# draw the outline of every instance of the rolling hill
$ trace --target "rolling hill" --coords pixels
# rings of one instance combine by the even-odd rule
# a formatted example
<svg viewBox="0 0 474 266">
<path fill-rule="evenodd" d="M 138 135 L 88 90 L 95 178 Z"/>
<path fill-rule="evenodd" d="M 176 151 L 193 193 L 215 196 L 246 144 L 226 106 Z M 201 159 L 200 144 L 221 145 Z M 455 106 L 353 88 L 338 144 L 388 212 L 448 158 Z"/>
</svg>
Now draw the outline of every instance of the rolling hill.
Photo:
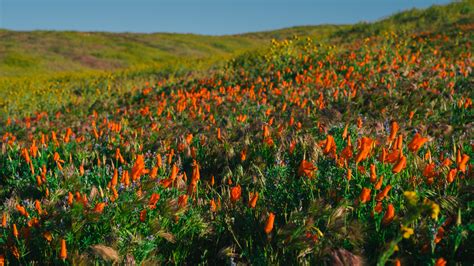
<svg viewBox="0 0 474 266">
<path fill-rule="evenodd" d="M 150 34 L 128 33 L 84 32 L 62 31 L 40 31 L 22 32 L 6 30 L 0 30 L 0 76 L 21 76 L 67 72 L 77 72 L 91 70 L 113 70 L 153 64 L 172 63 L 178 59 L 206 59 L 217 56 L 227 56 L 263 47 L 269 44 L 271 39 L 280 40 L 293 37 L 294 35 L 311 37 L 321 41 L 346 41 L 361 37 L 370 36 L 385 31 L 411 31 L 430 30 L 458 23 L 467 24 L 473 22 L 473 1 L 455 2 L 445 6 L 436 6 L 423 10 L 415 9 L 399 13 L 372 23 L 360 23 L 353 25 L 335 25 L 301 26 L 271 31 L 221 36 L 212 36 L 189 34 L 157 33 Z"/>
</svg>

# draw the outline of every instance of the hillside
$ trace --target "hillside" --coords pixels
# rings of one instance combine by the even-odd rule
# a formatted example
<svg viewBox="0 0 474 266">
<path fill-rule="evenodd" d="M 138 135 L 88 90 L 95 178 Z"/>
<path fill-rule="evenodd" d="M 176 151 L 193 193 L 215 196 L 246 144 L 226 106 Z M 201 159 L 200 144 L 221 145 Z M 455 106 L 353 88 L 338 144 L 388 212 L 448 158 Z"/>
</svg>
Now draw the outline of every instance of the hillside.
<svg viewBox="0 0 474 266">
<path fill-rule="evenodd" d="M 336 25 L 302 26 L 265 32 L 250 33 L 230 36 L 211 36 L 188 34 L 155 33 L 151 34 L 126 33 L 82 32 L 42 31 L 22 32 L 0 30 L 0 76 L 21 76 L 39 74 L 46 74 L 71 71 L 102 70 L 114 70 L 160 63 L 166 63 L 173 64 L 174 60 L 183 58 L 192 59 L 205 59 L 215 56 L 233 55 L 240 52 L 247 51 L 266 46 L 271 39 L 281 40 L 291 38 L 295 35 L 312 37 L 320 41 L 328 41 L 340 39 L 347 40 L 377 34 L 383 31 L 413 31 L 430 30 L 457 23 L 469 24 L 473 22 L 472 0 L 445 6 L 435 6 L 425 10 L 413 10 L 402 12 L 373 23 L 361 23 L 354 25 Z"/>
<path fill-rule="evenodd" d="M 240 38 L 248 39 L 248 50 L 229 50 L 209 44 L 180 51 L 167 48 L 171 53 L 146 64 L 126 65 L 141 54 L 137 51 L 114 69 L 106 65 L 75 66 L 79 70 L 45 72 L 41 70 L 25 77 L 5 77 L 0 79 L 0 265 L 378 265 L 467 265 L 474 256 L 474 163 L 474 100 L 472 0 L 441 7 L 408 11 L 374 23 L 342 26 L 298 27 L 276 31 L 219 37 L 214 40 L 232 42 Z M 91 33 L 91 44 L 115 38 L 121 44 L 130 38 L 130 34 Z M 138 36 L 130 45 L 140 42 L 144 50 L 154 54 L 155 41 L 143 41 L 157 35 Z M 167 39 L 184 38 L 210 40 L 208 36 L 166 35 Z M 122 48 L 104 46 L 100 49 L 111 51 Z M 257 42 L 267 43 L 250 48 Z M 76 36 L 85 33 L 67 33 Z"/>
</svg>

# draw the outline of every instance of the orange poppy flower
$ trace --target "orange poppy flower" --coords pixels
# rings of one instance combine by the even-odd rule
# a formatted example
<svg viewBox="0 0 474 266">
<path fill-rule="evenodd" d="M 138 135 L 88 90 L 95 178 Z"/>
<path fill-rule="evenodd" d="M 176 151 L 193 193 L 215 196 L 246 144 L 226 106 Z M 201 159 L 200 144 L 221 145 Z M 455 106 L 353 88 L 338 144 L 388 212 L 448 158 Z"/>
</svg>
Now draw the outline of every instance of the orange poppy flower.
<svg viewBox="0 0 474 266">
<path fill-rule="evenodd" d="M 457 169 L 451 169 L 448 173 L 447 177 L 447 181 L 448 183 L 452 183 L 453 182 L 455 178 L 457 173 Z"/>
<path fill-rule="evenodd" d="M 371 189 L 367 188 L 363 188 L 359 198 L 359 202 L 362 204 L 363 204 L 369 201 L 370 199 Z"/>
<path fill-rule="evenodd" d="M 137 157 L 135 163 L 132 168 L 131 172 L 132 174 L 131 176 L 133 181 L 138 181 L 136 180 L 140 179 L 141 175 L 145 174 L 149 172 L 145 167 L 144 156 L 142 155 L 137 155 Z"/>
<path fill-rule="evenodd" d="M 442 161 L 442 165 L 448 167 L 450 167 L 452 165 L 452 161 L 448 158 L 446 158 Z"/>
<path fill-rule="evenodd" d="M 406 166 L 406 157 L 402 155 L 392 169 L 392 171 L 395 175 L 396 174 L 402 171 Z"/>
<path fill-rule="evenodd" d="M 266 234 L 269 234 L 273 229 L 275 216 L 274 214 L 270 212 L 268 217 L 266 223 L 264 230 Z"/>
<path fill-rule="evenodd" d="M 376 199 L 377 201 L 381 201 L 386 197 L 387 197 L 389 191 L 390 191 L 392 187 L 389 183 L 382 191 L 377 194 Z"/>
<path fill-rule="evenodd" d="M 251 193 L 249 203 L 249 207 L 251 208 L 255 208 L 258 200 L 259 195 L 258 192 L 254 192 L 256 193 Z"/>
<path fill-rule="evenodd" d="M 223 138 L 222 140 L 221 129 L 219 128 L 217 128 L 217 139 L 222 142 Z"/>
<path fill-rule="evenodd" d="M 116 167 L 114 170 L 114 173 L 112 179 L 110 183 L 111 187 L 115 187 L 117 185 L 118 181 L 118 171 Z"/>
<path fill-rule="evenodd" d="M 376 190 L 379 190 L 381 187 L 383 183 L 384 176 L 382 175 L 374 186 L 375 191 Z"/>
<path fill-rule="evenodd" d="M 192 135 L 191 133 L 187 135 L 186 138 L 186 142 L 189 146 L 190 145 L 193 139 L 193 133 Z"/>
<path fill-rule="evenodd" d="M 383 207 L 382 202 L 377 202 L 375 208 L 374 206 L 374 210 L 376 213 L 380 213 L 382 211 Z"/>
<path fill-rule="evenodd" d="M 106 205 L 106 203 L 104 202 L 99 202 L 101 203 L 97 203 L 94 208 L 94 212 L 100 214 L 102 213 Z"/>
<path fill-rule="evenodd" d="M 435 266 L 445 266 L 447 265 L 447 261 L 443 258 L 439 258 L 435 263 Z"/>
<path fill-rule="evenodd" d="M 335 152 L 336 148 L 336 145 L 333 136 L 329 135 L 328 135 L 326 139 L 325 146 L 323 150 L 324 155 L 325 154 L 328 154 L 332 152 Z"/>
<path fill-rule="evenodd" d="M 387 210 L 384 215 L 382 220 L 382 224 L 387 225 L 393 221 L 395 214 L 395 210 L 392 204 L 389 204 L 387 208 Z"/>
<path fill-rule="evenodd" d="M 210 211 L 212 212 L 216 212 L 217 210 L 217 206 L 214 200 L 212 198 L 210 201 Z"/>
<path fill-rule="evenodd" d="M 432 178 L 436 176 L 437 176 L 436 170 L 435 169 L 436 167 L 434 163 L 431 163 L 426 165 L 423 171 L 423 176 L 427 178 Z"/>
<path fill-rule="evenodd" d="M 364 137 L 360 140 L 360 144 L 358 148 L 358 153 L 356 157 L 356 163 L 358 163 L 366 159 L 369 155 L 372 149 L 372 144 L 373 146 L 374 141 L 366 137 Z"/>
<path fill-rule="evenodd" d="M 382 148 L 382 152 L 380 156 L 379 161 L 383 163 L 387 162 L 387 150 L 384 148 Z"/>
<path fill-rule="evenodd" d="M 16 224 L 14 222 L 13 226 L 12 233 L 15 238 L 18 238 L 19 234 Z"/>
<path fill-rule="evenodd" d="M 142 209 L 144 210 L 140 211 L 139 218 L 141 222 L 145 222 L 146 220 L 147 215 L 147 211 L 146 209 Z"/>
<path fill-rule="evenodd" d="M 348 181 L 350 181 L 352 177 L 352 171 L 349 167 L 349 169 L 347 169 L 347 173 L 346 177 Z"/>
<path fill-rule="evenodd" d="M 348 136 L 348 124 L 346 124 L 343 131 L 342 135 L 342 139 L 345 140 Z"/>
<path fill-rule="evenodd" d="M 376 168 L 374 164 L 371 164 L 370 167 L 370 181 L 371 183 L 375 183 L 377 181 Z"/>
<path fill-rule="evenodd" d="M 398 133 L 399 127 L 398 123 L 396 121 L 392 121 L 391 123 L 391 127 L 390 134 L 388 139 L 391 143 L 395 138 L 397 133 Z"/>
<path fill-rule="evenodd" d="M 345 159 L 346 160 L 350 160 L 348 159 L 352 158 L 353 153 L 352 150 L 351 136 L 348 136 L 347 139 L 347 145 L 341 152 L 341 157 Z"/>
<path fill-rule="evenodd" d="M 156 167 L 161 168 L 162 164 L 162 159 L 160 154 L 157 154 L 156 158 L 157 164 L 156 162 Z"/>
<path fill-rule="evenodd" d="M 29 215 L 25 208 L 25 207 L 22 206 L 18 204 L 17 203 L 16 208 L 21 215 L 26 217 L 27 219 L 29 216 Z"/>
<path fill-rule="evenodd" d="M 418 133 L 417 133 L 412 140 L 408 145 L 408 149 L 413 152 L 417 152 L 428 140 L 428 138 L 423 137 Z"/>
<path fill-rule="evenodd" d="M 467 163 L 468 163 L 470 158 L 467 154 L 463 154 L 460 161 L 458 165 L 458 170 L 464 173 L 466 170 Z"/>
<path fill-rule="evenodd" d="M 236 186 L 231 188 L 231 201 L 235 203 L 236 202 L 240 199 L 241 195 L 241 189 L 240 185 L 238 185 Z"/>
<path fill-rule="evenodd" d="M 70 207 L 73 203 L 73 198 L 74 200 L 73 195 L 71 192 L 68 192 L 68 197 L 67 202 L 68 200 L 68 205 L 70 205 Z"/>
<path fill-rule="evenodd" d="M 243 149 L 240 154 L 240 158 L 242 162 L 246 160 L 246 157 L 247 153 L 246 149 Z"/>
<path fill-rule="evenodd" d="M 296 147 L 296 141 L 294 140 L 292 140 L 289 146 L 289 152 L 291 155 Z"/>
<path fill-rule="evenodd" d="M 151 168 L 150 175 L 150 179 L 155 179 L 157 177 L 158 173 L 158 167 L 154 166 L 156 167 Z"/>
<path fill-rule="evenodd" d="M 178 199 L 178 206 L 181 208 L 183 208 L 187 206 L 188 199 L 188 195 L 184 194 L 185 195 L 181 195 Z"/>
<path fill-rule="evenodd" d="M 63 239 L 61 239 L 61 241 L 60 246 L 61 244 L 59 258 L 63 260 L 65 260 L 67 257 L 67 252 L 66 241 Z"/>
<path fill-rule="evenodd" d="M 316 169 L 318 168 L 311 163 L 311 162 L 304 160 L 302 160 L 298 169 L 298 175 L 301 176 L 306 176 L 310 178 L 312 178 L 314 171 L 318 170 Z"/>
<path fill-rule="evenodd" d="M 179 170 L 177 166 L 174 164 L 172 167 L 171 174 L 169 179 L 172 181 L 174 181 L 176 178 Z"/>
<path fill-rule="evenodd" d="M 43 212 L 41 206 L 41 204 L 39 200 L 35 200 L 34 206 L 35 204 L 35 209 L 36 209 L 39 215 L 41 215 Z"/>
<path fill-rule="evenodd" d="M 6 213 L 3 213 L 2 217 L 2 221 L 1 226 L 4 228 L 8 227 L 7 226 L 7 217 Z"/>
<path fill-rule="evenodd" d="M 403 146 L 403 135 L 400 134 L 396 140 L 395 147 L 395 149 L 400 150 L 402 150 Z"/>
<path fill-rule="evenodd" d="M 438 230 L 434 241 L 437 245 L 442 239 L 444 236 L 445 230 L 441 225 Z"/>
<path fill-rule="evenodd" d="M 52 235 L 49 231 L 45 231 L 43 234 L 43 237 L 49 242 L 53 241 L 52 240 Z"/>
</svg>

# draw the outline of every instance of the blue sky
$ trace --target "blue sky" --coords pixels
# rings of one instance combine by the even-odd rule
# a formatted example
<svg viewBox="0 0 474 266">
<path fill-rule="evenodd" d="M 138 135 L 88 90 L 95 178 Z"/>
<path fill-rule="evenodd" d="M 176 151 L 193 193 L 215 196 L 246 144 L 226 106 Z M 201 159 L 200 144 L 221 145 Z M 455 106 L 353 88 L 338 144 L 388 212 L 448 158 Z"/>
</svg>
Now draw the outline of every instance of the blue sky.
<svg viewBox="0 0 474 266">
<path fill-rule="evenodd" d="M 107 31 L 118 32 L 175 32 L 219 35 L 268 30 L 300 25 L 312 25 L 329 23 L 342 24 L 376 20 L 397 12 L 415 7 L 421 8 L 436 4 L 447 4 L 449 0 L 295 0 L 0 0 L 0 28 L 16 30 L 34 30 L 38 29 L 49 30 Z"/>
</svg>

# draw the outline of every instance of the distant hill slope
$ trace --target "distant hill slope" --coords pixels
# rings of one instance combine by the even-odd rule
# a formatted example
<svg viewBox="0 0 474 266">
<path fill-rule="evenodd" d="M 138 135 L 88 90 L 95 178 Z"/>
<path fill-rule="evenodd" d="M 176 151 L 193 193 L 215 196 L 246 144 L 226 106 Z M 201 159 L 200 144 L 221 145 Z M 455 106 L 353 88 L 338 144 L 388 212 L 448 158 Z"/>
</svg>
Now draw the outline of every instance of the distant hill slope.
<svg viewBox="0 0 474 266">
<path fill-rule="evenodd" d="M 262 47 L 272 39 L 282 39 L 291 37 L 295 35 L 315 37 L 321 40 L 342 40 L 361 37 L 379 33 L 385 30 L 404 30 L 408 31 L 430 29 L 456 23 L 473 23 L 474 1 L 470 1 L 455 2 L 445 6 L 436 6 L 423 10 L 416 9 L 399 13 L 374 23 L 360 23 L 353 25 L 338 25 L 302 26 L 265 32 L 249 33 L 237 35 L 215 36 L 158 33 L 152 34 L 91 32 L 45 31 L 20 32 L 5 30 L 0 30 L 0 76 L 20 76 L 74 71 L 123 69 L 128 67 L 170 62 L 180 58 L 204 59 L 217 55 L 229 55 Z"/>
</svg>

